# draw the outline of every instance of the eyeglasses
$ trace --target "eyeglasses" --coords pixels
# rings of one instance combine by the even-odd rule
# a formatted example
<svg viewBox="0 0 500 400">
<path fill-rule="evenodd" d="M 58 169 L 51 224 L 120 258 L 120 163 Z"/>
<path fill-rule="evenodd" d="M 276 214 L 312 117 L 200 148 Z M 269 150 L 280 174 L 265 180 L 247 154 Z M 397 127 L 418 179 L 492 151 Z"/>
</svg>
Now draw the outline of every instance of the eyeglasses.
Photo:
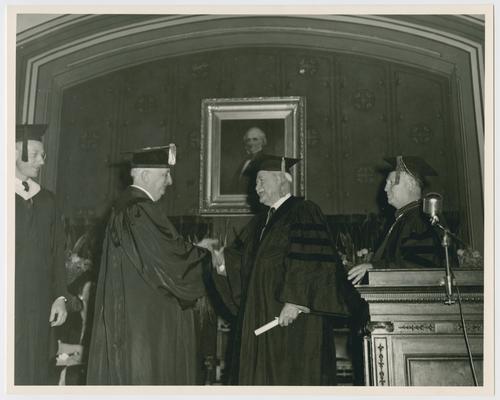
<svg viewBox="0 0 500 400">
<path fill-rule="evenodd" d="M 33 153 L 28 153 L 28 159 L 31 161 L 35 161 L 39 158 L 41 158 L 44 162 L 46 158 L 46 153 L 44 152 L 35 152 Z"/>
</svg>

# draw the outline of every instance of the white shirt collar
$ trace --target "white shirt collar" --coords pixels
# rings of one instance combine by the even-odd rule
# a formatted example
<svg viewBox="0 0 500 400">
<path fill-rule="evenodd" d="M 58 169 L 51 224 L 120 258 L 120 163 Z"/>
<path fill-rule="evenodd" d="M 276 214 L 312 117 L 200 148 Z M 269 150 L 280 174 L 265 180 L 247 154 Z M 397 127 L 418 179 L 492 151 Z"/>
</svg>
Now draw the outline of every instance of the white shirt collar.
<svg viewBox="0 0 500 400">
<path fill-rule="evenodd" d="M 291 194 L 289 193 L 282 197 L 271 206 L 271 208 L 274 208 L 276 210 L 289 198 L 291 197 Z"/>
<path fill-rule="evenodd" d="M 137 185 L 132 184 L 131 186 L 130 184 L 130 186 L 138 189 L 142 191 L 153 201 L 155 201 L 152 195 L 145 189 Z"/>
<path fill-rule="evenodd" d="M 29 186 L 29 190 L 27 191 L 26 192 L 22 183 L 23 181 L 17 177 L 15 177 L 15 192 L 25 200 L 28 200 L 35 196 L 41 189 L 40 185 L 38 183 L 34 181 L 30 178 L 29 178 L 24 182 L 27 182 Z"/>
</svg>

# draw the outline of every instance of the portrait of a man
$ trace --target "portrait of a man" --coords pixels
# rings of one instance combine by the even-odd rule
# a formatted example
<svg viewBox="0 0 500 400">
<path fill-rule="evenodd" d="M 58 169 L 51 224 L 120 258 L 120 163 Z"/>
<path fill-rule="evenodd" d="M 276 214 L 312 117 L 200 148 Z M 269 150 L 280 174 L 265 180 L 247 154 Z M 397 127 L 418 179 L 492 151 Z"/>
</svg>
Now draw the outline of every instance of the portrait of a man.
<svg viewBox="0 0 500 400">
<path fill-rule="evenodd" d="M 284 121 L 276 119 L 268 120 L 223 120 L 221 124 L 221 174 L 220 195 L 237 194 L 243 194 L 247 196 L 247 202 L 252 209 L 258 204 L 255 191 L 256 163 L 266 154 L 276 154 L 284 151 Z"/>
</svg>

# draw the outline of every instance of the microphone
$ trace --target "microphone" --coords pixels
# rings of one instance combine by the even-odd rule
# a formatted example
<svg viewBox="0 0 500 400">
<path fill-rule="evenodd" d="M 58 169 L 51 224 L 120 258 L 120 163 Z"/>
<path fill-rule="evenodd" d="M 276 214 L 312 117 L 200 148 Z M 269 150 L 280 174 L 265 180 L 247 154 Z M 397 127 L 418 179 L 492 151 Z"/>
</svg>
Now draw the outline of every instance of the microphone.
<svg viewBox="0 0 500 400">
<path fill-rule="evenodd" d="M 430 192 L 423 198 L 423 212 L 430 216 L 430 222 L 432 226 L 436 226 L 443 231 L 442 247 L 444 247 L 446 259 L 446 268 L 445 270 L 446 274 L 442 283 L 445 287 L 446 297 L 445 304 L 450 305 L 455 303 L 452 289 L 454 283 L 453 282 L 449 258 L 448 248 L 450 244 L 449 231 L 439 223 L 439 215 L 442 210 L 442 196 L 438 193 L 434 192 Z"/>
<path fill-rule="evenodd" d="M 430 221 L 432 225 L 434 225 L 439 222 L 439 215 L 442 211 L 442 197 L 439 193 L 431 192 L 426 195 L 423 200 L 423 212 L 430 216 Z"/>
</svg>

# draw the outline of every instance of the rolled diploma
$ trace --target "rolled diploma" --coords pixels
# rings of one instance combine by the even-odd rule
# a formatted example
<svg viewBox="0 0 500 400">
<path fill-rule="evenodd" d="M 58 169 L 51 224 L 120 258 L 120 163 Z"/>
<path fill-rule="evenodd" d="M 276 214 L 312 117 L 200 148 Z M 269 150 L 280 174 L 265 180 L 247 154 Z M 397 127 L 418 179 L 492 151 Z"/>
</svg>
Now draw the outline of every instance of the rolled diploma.
<svg viewBox="0 0 500 400">
<path fill-rule="evenodd" d="M 255 330 L 254 329 L 254 334 L 257 336 L 279 325 L 279 318 L 277 317 L 275 317 L 273 321 L 271 321 L 268 323 Z"/>
</svg>

